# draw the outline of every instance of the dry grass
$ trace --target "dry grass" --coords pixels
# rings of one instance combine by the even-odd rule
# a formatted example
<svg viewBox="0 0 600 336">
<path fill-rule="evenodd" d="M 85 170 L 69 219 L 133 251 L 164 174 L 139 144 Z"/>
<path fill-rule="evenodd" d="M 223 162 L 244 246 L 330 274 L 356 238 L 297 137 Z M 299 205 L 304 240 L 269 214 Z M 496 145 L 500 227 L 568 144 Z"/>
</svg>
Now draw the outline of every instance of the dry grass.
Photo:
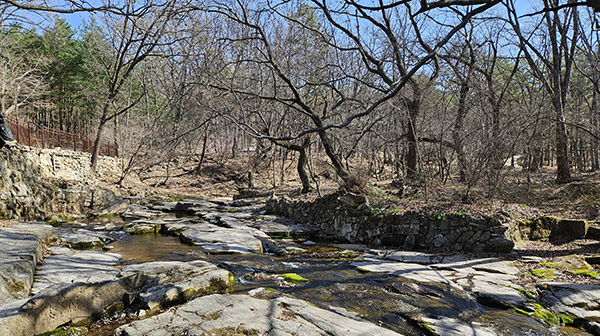
<svg viewBox="0 0 600 336">
<path fill-rule="evenodd" d="M 500 214 L 531 218 L 545 214 L 569 218 L 596 219 L 600 205 L 600 173 L 578 173 L 572 183 L 560 185 L 555 183 L 555 170 L 550 167 L 543 167 L 539 173 L 528 175 L 526 171 L 516 171 L 508 166 L 502 173 L 492 202 L 493 185 L 482 182 L 477 187 L 469 188 L 455 177 L 442 182 L 434 176 L 420 181 L 405 181 L 398 183 L 389 169 L 378 175 L 386 180 L 377 180 L 375 176 L 367 174 L 365 168 L 355 169 L 355 182 L 350 189 L 367 194 L 371 200 L 371 205 L 383 211 L 399 212 L 416 211 L 432 214 L 468 214 L 472 216 L 496 216 Z M 181 160 L 170 166 L 168 180 L 166 165 L 155 166 L 151 171 L 141 176 L 128 179 L 126 185 L 132 188 L 132 194 L 141 189 L 152 190 L 156 194 L 170 194 L 200 197 L 232 197 L 237 194 L 239 189 L 247 186 L 247 176 L 251 153 L 240 153 L 236 159 L 207 156 L 199 175 L 194 171 L 198 163 L 196 158 Z M 295 162 L 288 160 L 283 168 L 285 172 L 283 182 L 281 160 L 277 159 L 274 164 L 269 160 L 262 161 L 254 177 L 255 183 L 260 190 L 289 195 L 298 199 L 310 200 L 319 196 L 317 190 L 307 194 L 300 194 L 301 184 L 296 171 Z M 340 187 L 341 180 L 337 179 L 334 170 L 324 157 L 314 158 L 312 169 L 314 178 L 318 183 L 321 195 L 332 193 Z M 368 162 L 355 162 L 353 166 L 368 167 Z M 117 181 L 105 181 L 112 184 Z M 315 187 L 315 180 L 310 182 Z"/>
</svg>

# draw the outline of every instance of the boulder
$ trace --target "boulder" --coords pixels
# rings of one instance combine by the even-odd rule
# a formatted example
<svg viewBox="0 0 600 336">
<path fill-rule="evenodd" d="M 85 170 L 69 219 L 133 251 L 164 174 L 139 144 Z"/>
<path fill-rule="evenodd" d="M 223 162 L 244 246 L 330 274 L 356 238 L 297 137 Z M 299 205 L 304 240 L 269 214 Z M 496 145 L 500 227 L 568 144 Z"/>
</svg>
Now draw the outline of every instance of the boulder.
<svg viewBox="0 0 600 336">
<path fill-rule="evenodd" d="M 487 241 L 485 244 L 484 250 L 488 252 L 494 252 L 507 253 L 513 250 L 514 244 L 512 241 L 503 237 L 494 237 Z"/>
<path fill-rule="evenodd" d="M 585 238 L 588 239 L 600 240 L 600 227 L 592 226 L 590 226 L 587 231 L 586 236 Z"/>
<path fill-rule="evenodd" d="M 152 310 L 158 307 L 182 300 L 191 298 L 204 293 L 223 290 L 233 285 L 236 282 L 231 273 L 226 270 L 218 268 L 214 265 L 204 261 L 195 261 L 187 263 L 175 261 L 157 261 L 140 264 L 125 266 L 122 270 L 124 276 L 130 276 L 136 274 L 143 274 L 145 281 L 143 290 L 136 294 L 137 298 L 132 301 L 140 300 L 146 308 Z"/>
<path fill-rule="evenodd" d="M 175 212 L 180 212 L 195 213 L 195 212 L 207 209 L 214 208 L 218 207 L 218 205 L 214 203 L 210 202 L 197 200 L 186 199 L 181 201 L 177 202 L 174 209 Z"/>
<path fill-rule="evenodd" d="M 116 201 L 117 197 L 113 191 L 109 189 L 99 189 L 93 191 L 91 199 L 90 206 L 93 209 L 98 209 L 104 207 L 110 203 Z"/>
<path fill-rule="evenodd" d="M 583 219 L 579 220 L 580 219 L 561 219 L 558 224 L 558 228 L 555 234 L 567 236 L 572 239 L 578 239 L 585 238 L 588 228 L 588 224 L 587 220 Z"/>
<path fill-rule="evenodd" d="M 0 306 L 0 334 L 15 336 L 28 336 L 52 330 L 66 323 L 76 323 L 87 319 L 94 314 L 99 313 L 112 306 L 121 303 L 125 294 L 133 290 L 139 286 L 139 275 L 112 281 L 107 281 L 96 283 L 88 283 L 82 282 L 55 284 L 46 288 L 30 299 L 15 302 L 6 306 Z"/>
<path fill-rule="evenodd" d="M 160 221 L 136 220 L 123 225 L 123 231 L 127 232 L 130 234 L 139 234 L 154 233 L 158 233 L 161 229 L 164 222 Z"/>
</svg>

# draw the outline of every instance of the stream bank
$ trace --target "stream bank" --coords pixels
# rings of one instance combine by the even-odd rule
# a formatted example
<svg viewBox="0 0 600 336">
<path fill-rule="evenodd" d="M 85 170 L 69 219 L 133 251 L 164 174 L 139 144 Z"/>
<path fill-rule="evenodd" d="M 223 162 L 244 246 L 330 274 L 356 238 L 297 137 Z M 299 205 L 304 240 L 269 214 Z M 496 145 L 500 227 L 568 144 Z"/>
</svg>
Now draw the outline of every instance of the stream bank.
<svg viewBox="0 0 600 336">
<path fill-rule="evenodd" d="M 262 203 L 222 199 L 169 202 L 143 202 L 124 198 L 108 207 L 123 212 L 118 216 L 85 220 L 77 219 L 53 228 L 40 222 L 16 223 L 0 230 L 8 239 L 32 242 L 5 255 L 3 259 L 38 264 L 34 278 L 32 267 L 12 268 L 2 263 L 3 286 L 8 293 L 0 307 L 0 333 L 14 335 L 59 335 L 68 331 L 73 335 L 124 335 L 230 333 L 291 335 L 340 334 L 463 335 L 467 330 L 475 335 L 513 335 L 525 332 L 530 335 L 588 335 L 584 328 L 597 335 L 595 321 L 599 319 L 596 303 L 600 303 L 600 285 L 577 286 L 541 279 L 534 292 L 520 285 L 518 262 L 541 262 L 515 252 L 485 257 L 464 253 L 441 255 L 424 252 L 377 248 L 353 244 L 323 244 L 315 240 L 315 230 L 288 218 L 266 213 Z M 6 279 L 33 279 L 26 281 L 8 283 Z M 39 257 L 45 248 L 47 253 L 42 264 Z"/>
</svg>

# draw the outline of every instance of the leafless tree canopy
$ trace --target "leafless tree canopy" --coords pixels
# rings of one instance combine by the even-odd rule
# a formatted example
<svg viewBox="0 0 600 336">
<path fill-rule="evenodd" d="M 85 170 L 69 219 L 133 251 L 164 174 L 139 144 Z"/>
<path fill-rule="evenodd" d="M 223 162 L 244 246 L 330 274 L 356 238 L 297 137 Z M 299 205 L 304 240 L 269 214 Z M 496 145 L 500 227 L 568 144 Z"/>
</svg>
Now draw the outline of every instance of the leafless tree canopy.
<svg viewBox="0 0 600 336">
<path fill-rule="evenodd" d="M 290 0 L 232 1 L 143 1 L 105 2 L 65 1 L 60 4 L 10 0 L 0 2 L 4 20 L 4 38 L 0 46 L 0 106 L 5 113 L 21 113 L 32 121 L 40 117 L 42 108 L 49 111 L 59 108 L 59 113 L 44 112 L 48 121 L 86 118 L 85 127 L 98 138 L 115 138 L 130 161 L 124 175 L 149 170 L 153 161 L 172 161 L 175 157 L 201 155 L 197 173 L 206 154 L 235 157 L 241 151 L 256 153 L 249 164 L 250 176 L 266 162 L 281 162 L 282 168 L 292 154 L 304 191 L 312 189 L 311 154 L 326 157 L 331 167 L 330 175 L 351 188 L 365 170 L 369 178 L 411 180 L 424 183 L 435 178 L 444 183 L 455 178 L 472 188 L 484 186 L 494 195 L 503 178 L 502 170 L 512 157 L 530 175 L 543 166 L 556 166 L 556 181 L 569 182 L 575 173 L 599 169 L 598 124 L 599 63 L 597 2 L 542 0 L 525 7 L 513 0 L 363 1 Z M 58 86 L 50 74 L 58 56 L 26 43 L 12 43 L 27 32 L 8 23 L 12 14 L 28 11 L 59 13 L 91 12 L 96 24 L 88 25 L 81 50 L 89 80 L 79 83 L 91 102 L 84 107 L 74 103 L 75 95 L 65 97 L 67 78 Z"/>
</svg>

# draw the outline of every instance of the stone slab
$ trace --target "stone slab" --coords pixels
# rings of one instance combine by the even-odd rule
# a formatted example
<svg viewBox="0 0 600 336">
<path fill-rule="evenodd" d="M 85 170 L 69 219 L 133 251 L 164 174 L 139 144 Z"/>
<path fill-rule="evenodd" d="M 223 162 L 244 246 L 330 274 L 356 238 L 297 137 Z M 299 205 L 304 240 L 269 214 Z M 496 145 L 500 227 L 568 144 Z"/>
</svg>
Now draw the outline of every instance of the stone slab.
<svg viewBox="0 0 600 336">
<path fill-rule="evenodd" d="M 36 294 L 49 287 L 60 284 L 69 284 L 79 282 L 83 282 L 94 283 L 119 279 L 121 272 L 114 266 L 120 261 L 121 257 L 119 254 L 96 251 L 85 251 L 73 250 L 66 247 L 59 246 L 51 248 L 51 254 L 37 270 L 36 280 L 31 290 L 31 294 Z"/>
<path fill-rule="evenodd" d="M 355 262 L 351 264 L 362 271 L 388 273 L 397 276 L 423 282 L 428 282 L 443 283 L 448 285 L 455 286 L 452 282 L 438 271 L 424 265 L 411 263 L 402 263 L 387 261 L 367 261 L 365 262 Z"/>
<path fill-rule="evenodd" d="M 421 318 L 422 321 L 428 324 L 431 329 L 438 335 L 449 336 L 496 336 L 497 334 L 491 330 L 475 324 L 468 323 L 452 318 L 443 318 L 439 319 L 427 318 Z"/>
<path fill-rule="evenodd" d="M 110 237 L 106 232 L 89 230 L 85 229 L 80 229 L 65 227 L 60 227 L 62 228 L 57 228 L 57 232 L 63 243 L 74 248 L 85 248 L 95 246 L 99 246 L 114 241 L 114 238 Z"/>
<path fill-rule="evenodd" d="M 246 334 L 301 336 L 318 335 L 369 335 L 388 336 L 400 334 L 378 326 L 368 321 L 346 317 L 337 313 L 313 306 L 304 301 L 284 297 L 268 300 L 253 298 L 247 295 L 225 295 L 215 294 L 196 299 L 181 306 L 177 311 L 165 313 L 119 327 L 113 335 L 128 336 L 165 335 L 178 335 L 185 332 L 189 335 L 232 334 L 239 332 Z"/>
</svg>

